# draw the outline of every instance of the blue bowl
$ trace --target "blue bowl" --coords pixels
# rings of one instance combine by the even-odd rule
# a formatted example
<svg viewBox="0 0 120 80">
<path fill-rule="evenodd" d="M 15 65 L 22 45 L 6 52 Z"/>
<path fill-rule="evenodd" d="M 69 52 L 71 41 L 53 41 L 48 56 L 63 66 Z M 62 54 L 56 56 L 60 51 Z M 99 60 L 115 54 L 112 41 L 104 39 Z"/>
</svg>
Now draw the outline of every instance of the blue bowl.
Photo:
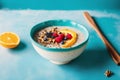
<svg viewBox="0 0 120 80">
<path fill-rule="evenodd" d="M 30 38 L 33 45 L 33 46 L 38 53 L 42 56 L 54 63 L 59 64 L 64 64 L 68 62 L 77 57 L 82 53 L 86 46 L 87 41 L 88 43 L 89 34 L 86 28 L 83 26 L 73 21 L 69 20 L 47 20 L 49 21 L 42 22 L 32 27 L 31 31 L 30 32 Z M 51 48 L 45 47 L 37 42 L 38 41 L 34 40 L 34 36 L 36 32 L 43 29 L 47 27 L 51 27 L 49 26 L 58 26 L 62 27 L 67 26 L 74 28 L 78 30 L 80 30 L 81 34 L 82 32 L 84 36 L 84 39 L 81 43 L 76 46 L 68 48 Z M 71 54 L 76 55 L 74 56 L 72 57 L 67 55 L 70 55 Z M 67 58 L 66 59 L 60 58 L 62 57 L 63 56 Z M 53 57 L 57 57 L 58 58 L 57 60 L 56 58 L 54 59 Z M 76 51 L 77 52 L 75 52 L 72 51 Z M 70 54 L 66 55 L 68 53 Z M 70 52 L 74 52 L 73 53 L 72 53 Z M 52 53 L 56 53 L 54 54 Z M 62 55 L 61 57 L 60 56 L 61 55 Z M 50 57 L 51 55 L 52 57 Z M 58 57 L 56 56 L 58 56 L 60 57 Z M 68 57 L 69 59 L 67 59 Z M 71 58 L 69 58 L 70 57 L 71 57 Z M 64 60 L 61 60 L 62 59 Z M 57 55 L 56 54 L 57 53 Z"/>
</svg>

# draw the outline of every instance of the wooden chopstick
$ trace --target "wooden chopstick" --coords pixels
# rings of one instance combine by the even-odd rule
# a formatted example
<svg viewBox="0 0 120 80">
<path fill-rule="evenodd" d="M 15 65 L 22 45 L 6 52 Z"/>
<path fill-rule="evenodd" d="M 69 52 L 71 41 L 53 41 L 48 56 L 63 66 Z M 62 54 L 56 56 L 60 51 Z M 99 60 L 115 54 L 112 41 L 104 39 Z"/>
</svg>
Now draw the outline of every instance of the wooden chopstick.
<svg viewBox="0 0 120 80">
<path fill-rule="evenodd" d="M 92 18 L 88 12 L 84 12 L 83 14 L 85 18 L 87 21 L 98 34 L 105 44 L 111 56 L 115 63 L 119 65 L 120 63 L 120 56 L 119 55 L 115 49 L 111 44 L 107 38 L 106 38 L 97 25 Z"/>
</svg>

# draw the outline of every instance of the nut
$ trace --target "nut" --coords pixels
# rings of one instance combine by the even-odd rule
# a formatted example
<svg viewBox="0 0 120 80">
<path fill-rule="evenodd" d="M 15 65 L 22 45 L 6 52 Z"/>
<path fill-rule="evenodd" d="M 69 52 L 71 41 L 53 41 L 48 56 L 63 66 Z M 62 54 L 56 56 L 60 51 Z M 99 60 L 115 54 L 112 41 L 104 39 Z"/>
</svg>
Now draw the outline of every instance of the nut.
<svg viewBox="0 0 120 80">
<path fill-rule="evenodd" d="M 106 70 L 104 74 L 106 77 L 110 77 L 113 73 L 109 70 Z"/>
</svg>

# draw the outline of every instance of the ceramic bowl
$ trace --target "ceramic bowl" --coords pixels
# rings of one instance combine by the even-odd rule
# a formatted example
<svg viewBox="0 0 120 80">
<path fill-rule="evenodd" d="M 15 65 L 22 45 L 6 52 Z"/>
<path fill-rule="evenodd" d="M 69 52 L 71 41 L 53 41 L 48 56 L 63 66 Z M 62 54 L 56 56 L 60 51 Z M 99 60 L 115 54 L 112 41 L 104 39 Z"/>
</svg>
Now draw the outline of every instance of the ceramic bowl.
<svg viewBox="0 0 120 80">
<path fill-rule="evenodd" d="M 32 27 L 32 29 L 30 31 L 30 38 L 33 46 L 36 51 L 43 57 L 47 59 L 51 62 L 57 64 L 65 64 L 76 58 L 84 51 L 88 41 L 89 35 L 89 34 L 86 28 L 83 26 L 73 21 L 69 20 L 47 20 L 49 21 L 42 22 Z M 76 29 L 82 32 L 84 36 L 84 39 L 81 43 L 74 47 L 66 48 L 51 48 L 45 47 L 34 40 L 34 36 L 36 32 L 44 28 L 49 27 L 51 26 L 62 26 L 60 27 L 64 26 L 68 26 Z"/>
</svg>

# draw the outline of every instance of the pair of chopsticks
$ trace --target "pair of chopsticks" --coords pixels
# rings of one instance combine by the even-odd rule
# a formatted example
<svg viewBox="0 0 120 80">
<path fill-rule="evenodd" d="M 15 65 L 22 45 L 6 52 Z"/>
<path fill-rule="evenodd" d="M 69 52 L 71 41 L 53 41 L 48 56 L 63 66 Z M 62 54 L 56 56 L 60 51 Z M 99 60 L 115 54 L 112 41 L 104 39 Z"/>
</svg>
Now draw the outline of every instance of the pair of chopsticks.
<svg viewBox="0 0 120 80">
<path fill-rule="evenodd" d="M 99 28 L 92 18 L 88 12 L 84 12 L 83 14 L 85 18 L 92 27 L 97 33 L 103 41 L 105 44 L 112 58 L 117 65 L 119 65 L 120 63 L 120 57 L 118 53 L 115 49 L 111 44 L 109 41 L 100 30 Z"/>
</svg>

